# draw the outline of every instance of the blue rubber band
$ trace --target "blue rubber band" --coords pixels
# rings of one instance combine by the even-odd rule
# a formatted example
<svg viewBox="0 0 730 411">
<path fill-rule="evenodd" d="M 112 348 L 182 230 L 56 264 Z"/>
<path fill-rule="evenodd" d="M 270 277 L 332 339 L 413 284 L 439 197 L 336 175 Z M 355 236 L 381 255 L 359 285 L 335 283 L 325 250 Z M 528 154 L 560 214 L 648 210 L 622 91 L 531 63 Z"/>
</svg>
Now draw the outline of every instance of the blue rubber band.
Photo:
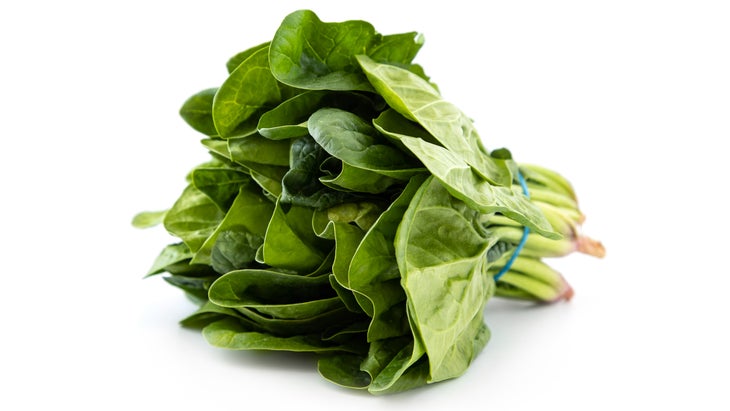
<svg viewBox="0 0 730 411">
<path fill-rule="evenodd" d="M 526 225 L 523 229 L 523 235 L 519 243 L 513 252 L 510 258 L 504 267 L 494 276 L 494 280 L 496 281 L 509 270 L 523 248 L 527 240 L 530 230 Z M 522 174 L 518 171 L 517 175 L 520 185 L 525 196 L 526 196 L 529 200 L 530 196 L 526 182 Z"/>
</svg>

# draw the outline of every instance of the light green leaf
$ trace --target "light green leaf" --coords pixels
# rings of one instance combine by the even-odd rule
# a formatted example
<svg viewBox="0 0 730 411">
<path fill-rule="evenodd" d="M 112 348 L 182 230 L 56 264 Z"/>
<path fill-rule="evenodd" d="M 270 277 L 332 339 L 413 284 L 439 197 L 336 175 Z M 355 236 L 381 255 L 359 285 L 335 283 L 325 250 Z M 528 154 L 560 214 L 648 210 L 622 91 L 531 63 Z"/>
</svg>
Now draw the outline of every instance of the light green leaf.
<svg viewBox="0 0 730 411">
<path fill-rule="evenodd" d="M 248 165 L 252 163 L 288 167 L 289 165 L 289 154 L 291 141 L 276 141 L 265 138 L 257 134 L 253 134 L 245 137 L 233 138 L 227 140 L 228 144 L 228 148 L 231 156 L 231 160 L 239 164 Z"/>
<path fill-rule="evenodd" d="M 479 175 L 493 184 L 504 186 L 511 186 L 512 178 L 511 173 L 502 162 L 496 161 L 489 155 L 471 120 L 456 106 L 442 98 L 437 90 L 424 79 L 405 69 L 392 65 L 378 63 L 366 56 L 358 56 L 358 61 L 375 89 L 384 97 L 388 105 L 404 116 L 420 124 L 446 148 L 474 168 Z"/>
<path fill-rule="evenodd" d="M 433 382 L 456 377 L 463 373 L 486 341 L 484 328 L 482 324 L 482 314 L 485 303 L 494 294 L 494 280 L 487 274 L 488 264 L 486 258 L 487 250 L 499 240 L 482 228 L 480 214 L 449 194 L 439 181 L 430 177 L 417 192 L 405 213 L 395 239 L 396 256 L 402 277 L 401 284 L 406 293 L 409 319 L 418 340 L 422 341 L 429 360 L 430 372 L 429 381 Z"/>
<path fill-rule="evenodd" d="M 495 186 L 483 179 L 467 164 L 460 158 L 449 150 L 418 138 L 403 136 L 399 136 L 404 145 L 416 155 L 426 166 L 435 178 L 439 180 L 453 196 L 463 201 L 476 210 L 484 214 L 498 212 L 524 225 L 529 227 L 537 233 L 549 238 L 557 239 L 561 237 L 552 227 L 538 207 L 531 202 L 518 187 L 507 187 Z"/>
<path fill-rule="evenodd" d="M 316 236 L 312 228 L 312 217 L 314 210 L 310 208 L 293 205 L 288 205 L 286 212 L 279 201 L 278 202 L 266 232 L 263 248 L 263 258 L 266 264 L 271 266 L 293 270 L 302 273 L 306 273 L 319 266 L 326 257 L 331 247 L 331 243 Z"/>
<path fill-rule="evenodd" d="M 132 220 L 132 226 L 136 228 L 148 228 L 156 226 L 163 223 L 167 210 L 162 210 L 160 211 L 152 211 L 142 212 L 135 215 Z"/>
</svg>

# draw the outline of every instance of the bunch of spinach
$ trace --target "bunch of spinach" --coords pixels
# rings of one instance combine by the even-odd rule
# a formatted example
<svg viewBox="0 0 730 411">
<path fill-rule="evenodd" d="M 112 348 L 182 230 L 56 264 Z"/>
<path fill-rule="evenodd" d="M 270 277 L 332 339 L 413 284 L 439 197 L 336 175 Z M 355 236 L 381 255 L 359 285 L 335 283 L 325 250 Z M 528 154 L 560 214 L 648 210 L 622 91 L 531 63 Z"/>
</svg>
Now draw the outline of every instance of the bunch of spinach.
<svg viewBox="0 0 730 411">
<path fill-rule="evenodd" d="M 487 151 L 470 119 L 441 96 L 422 68 L 412 62 L 423 42 L 417 32 L 381 36 L 367 21 L 322 22 L 312 11 L 300 10 L 286 16 L 272 40 L 234 55 L 226 64 L 230 75 L 221 86 L 196 93 L 179 110 L 186 123 L 206 136 L 201 140 L 211 159 L 188 173 L 187 186 L 168 211 L 139 213 L 132 222 L 140 228 L 160 224 L 180 241 L 163 248 L 148 274 L 168 273 L 163 278 L 199 304 L 199 310 L 181 321 L 184 326 L 200 328 L 211 345 L 238 350 L 281 350 L 318 353 L 318 369 L 325 378 L 343 386 L 366 389 L 375 394 L 396 392 L 462 375 L 491 336 L 483 320 L 483 309 L 492 295 L 546 302 L 571 297 L 570 286 L 542 260 L 577 250 L 599 255 L 603 247 L 578 233 L 582 218 L 571 185 L 559 175 L 542 167 L 516 164 L 506 149 Z M 499 281 L 494 281 L 528 227 L 527 244 Z M 532 195 L 529 199 L 516 178 L 522 174 Z"/>
</svg>

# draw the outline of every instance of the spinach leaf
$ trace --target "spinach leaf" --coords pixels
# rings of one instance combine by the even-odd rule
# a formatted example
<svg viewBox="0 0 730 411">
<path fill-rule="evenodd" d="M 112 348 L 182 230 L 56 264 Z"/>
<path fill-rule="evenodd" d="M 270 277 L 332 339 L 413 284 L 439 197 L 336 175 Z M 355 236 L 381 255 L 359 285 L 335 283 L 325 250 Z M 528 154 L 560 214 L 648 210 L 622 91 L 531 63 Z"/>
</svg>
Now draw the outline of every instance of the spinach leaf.
<svg viewBox="0 0 730 411">
<path fill-rule="evenodd" d="M 286 204 L 292 204 L 320 209 L 327 208 L 354 198 L 352 194 L 327 187 L 319 181 L 318 177 L 322 175 L 320 166 L 327 158 L 327 153 L 311 137 L 307 136 L 295 140 L 291 145 L 291 152 L 290 156 L 291 166 L 282 179 L 282 190 L 280 201 Z"/>
<path fill-rule="evenodd" d="M 272 73 L 281 82 L 298 88 L 314 90 L 353 90 L 372 91 L 372 88 L 358 66 L 355 56 L 359 54 L 370 54 L 379 59 L 394 63 L 409 64 L 422 45 L 422 38 L 415 33 L 409 33 L 393 36 L 383 36 L 377 33 L 370 23 L 355 20 L 336 23 L 326 23 L 321 21 L 316 14 L 308 10 L 300 10 L 290 14 L 284 19 L 276 33 L 270 47 L 270 60 Z"/>
<path fill-rule="evenodd" d="M 361 367 L 373 377 L 369 390 L 372 394 L 384 394 L 396 392 L 426 384 L 428 376 L 428 363 L 423 346 L 419 339 L 409 336 L 405 337 L 392 338 L 371 342 L 367 359 L 363 363 Z"/>
<path fill-rule="evenodd" d="M 184 119 L 187 124 L 197 131 L 208 136 L 217 136 L 218 134 L 213 121 L 213 99 L 219 88 L 208 88 L 192 96 L 185 101 L 179 112 L 180 116 Z"/>
<path fill-rule="evenodd" d="M 396 258 L 394 242 L 396 231 L 412 198 L 425 179 L 425 175 L 412 177 L 412 179 L 403 191 L 379 217 L 360 242 L 349 263 L 348 278 L 348 287 L 367 300 L 367 304 L 361 304 L 368 315 L 372 318 L 368 331 L 368 342 L 403 335 L 410 333 L 405 304 L 406 295 L 400 284 L 401 276 Z"/>
<path fill-rule="evenodd" d="M 371 393 L 377 395 L 391 394 L 415 388 L 426 384 L 428 376 L 428 362 L 419 344 L 409 337 L 402 337 L 376 341 L 370 344 L 369 351 L 366 356 L 350 353 L 329 353 L 321 357 L 318 362 L 318 370 L 323 377 L 340 386 L 357 389 L 366 389 Z"/>
<path fill-rule="evenodd" d="M 333 228 L 335 243 L 335 258 L 333 262 L 332 269 L 333 274 L 339 285 L 346 290 L 352 290 L 349 283 L 349 266 L 353 255 L 364 235 L 364 231 L 357 226 L 342 222 L 330 222 Z M 363 310 L 368 313 L 368 307 L 362 305 L 368 302 L 353 292 L 354 299 Z"/>
<path fill-rule="evenodd" d="M 460 158 L 449 150 L 417 138 L 405 136 L 398 136 L 403 144 L 423 162 L 434 177 L 441 181 L 451 194 L 482 213 L 489 213 L 498 212 L 532 229 L 536 232 L 546 237 L 556 239 L 561 238 L 560 234 L 556 233 L 540 209 L 527 198 L 518 187 L 507 187 L 495 186 L 483 179 L 467 164 Z"/>
<path fill-rule="evenodd" d="M 473 167 L 481 177 L 496 185 L 509 186 L 512 182 L 512 174 L 501 162 L 494 161 L 485 148 L 471 120 L 453 104 L 446 101 L 440 95 L 428 82 L 409 71 L 393 65 L 378 63 L 366 56 L 358 56 L 358 61 L 375 89 L 384 97 L 389 106 L 405 117 L 419 123 L 447 149 Z"/>
<path fill-rule="evenodd" d="M 433 382 L 455 377 L 462 374 L 487 341 L 488 334 L 481 318 L 485 303 L 494 294 L 494 281 L 487 273 L 486 252 L 499 240 L 481 227 L 481 215 L 451 195 L 437 179 L 429 177 L 415 195 L 404 215 L 395 237 L 396 258 L 402 278 L 401 283 L 406 294 L 409 318 L 414 331 L 422 342 L 429 360 L 430 374 L 429 381 Z"/>
<path fill-rule="evenodd" d="M 241 322 L 234 319 L 227 318 L 212 323 L 203 328 L 203 335 L 212 346 L 236 350 L 266 350 L 302 352 L 358 351 L 356 348 L 324 342 L 316 335 L 305 335 L 279 336 L 250 330 Z"/>
<path fill-rule="evenodd" d="M 248 269 L 229 272 L 218 279 L 212 287 L 210 293 L 210 299 L 218 305 L 231 308 L 246 307 L 253 303 L 262 304 L 284 304 L 308 301 L 332 297 L 334 293 L 330 286 L 326 275 L 313 277 L 262 269 Z"/>
<path fill-rule="evenodd" d="M 200 191 L 204 193 L 224 212 L 228 210 L 233 202 L 241 186 L 250 183 L 251 180 L 249 176 L 239 170 L 222 167 L 200 167 L 193 170 L 191 175 L 193 185 Z"/>
<path fill-rule="evenodd" d="M 334 329 L 340 329 L 353 323 L 358 322 L 362 319 L 361 315 L 348 310 L 343 306 L 307 318 L 300 319 L 276 318 L 247 307 L 239 307 L 235 308 L 236 312 L 242 316 L 246 323 L 249 329 L 273 335 L 287 337 L 305 334 L 316 335 L 320 339 L 327 333 Z"/>
<path fill-rule="evenodd" d="M 442 146 L 437 139 L 433 136 L 419 124 L 403 116 L 391 108 L 388 108 L 380 113 L 373 121 L 374 127 L 394 145 L 406 153 L 412 154 L 402 143 L 399 136 L 404 135 L 419 138 L 433 144 Z"/>
<path fill-rule="evenodd" d="M 168 232 L 181 239 L 194 254 L 214 231 L 225 215 L 216 204 L 204 193 L 192 185 L 188 185 L 175 203 L 165 216 L 163 223 Z"/>
<path fill-rule="evenodd" d="M 297 93 L 290 88 L 279 83 L 273 76 L 269 67 L 269 48 L 261 48 L 255 51 L 239 64 L 217 91 L 213 100 L 212 115 L 215 128 L 220 136 L 224 138 L 249 135 L 255 132 L 259 116 L 265 111 L 274 107 L 289 96 Z"/>
<path fill-rule="evenodd" d="M 215 137 L 207 138 L 201 140 L 201 144 L 208 149 L 209 152 L 214 158 L 225 159 L 231 162 L 233 162 L 231 154 L 228 148 L 228 144 L 226 140 Z"/>
<path fill-rule="evenodd" d="M 284 167 L 289 167 L 289 154 L 291 141 L 274 141 L 263 137 L 257 134 L 253 134 L 245 137 L 233 138 L 227 140 L 231 161 L 254 168 L 251 163 Z"/>
<path fill-rule="evenodd" d="M 356 167 L 334 157 L 328 157 L 319 168 L 326 174 L 319 177 L 319 181 L 326 186 L 339 191 L 356 192 L 372 194 L 380 194 L 385 192 L 394 186 L 402 184 L 402 180 L 397 179 L 369 170 Z"/>
<path fill-rule="evenodd" d="M 208 289 L 218 276 L 216 275 L 205 277 L 189 277 L 181 275 L 171 275 L 163 277 L 166 282 L 184 291 L 188 297 L 198 304 L 204 304 L 208 299 Z"/>
<path fill-rule="evenodd" d="M 309 132 L 316 142 L 331 155 L 353 166 L 397 179 L 407 180 L 415 174 L 426 171 L 419 162 L 391 145 L 379 134 L 375 128 L 354 114 L 343 110 L 332 108 L 323 108 L 313 113 L 310 117 L 308 123 Z"/>
<path fill-rule="evenodd" d="M 318 237 L 314 232 L 312 226 L 312 218 L 314 210 L 310 208 L 296 205 L 287 205 L 286 210 L 278 201 L 268 225 L 262 250 L 264 262 L 268 265 L 305 273 L 319 266 L 327 256 L 332 246 L 331 242 Z"/>
<path fill-rule="evenodd" d="M 360 365 L 362 361 L 362 356 L 349 353 L 340 353 L 332 355 L 324 355 L 319 358 L 317 362 L 317 367 L 318 371 L 324 378 L 341 386 L 354 389 L 366 389 L 370 384 L 372 379 L 368 373 L 360 370 Z"/>
<path fill-rule="evenodd" d="M 361 93 L 347 92 L 335 92 L 314 90 L 301 93 L 283 102 L 276 107 L 266 112 L 260 117 L 258 125 L 258 132 L 265 137 L 276 140 L 300 137 L 308 135 L 307 120 L 312 113 L 321 108 L 328 107 L 340 108 L 344 110 L 351 111 L 364 118 L 370 118 L 376 115 L 378 107 L 382 103 Z"/>
<path fill-rule="evenodd" d="M 372 226 L 382 212 L 384 207 L 380 204 L 366 201 L 355 203 L 347 203 L 334 206 L 326 210 L 328 220 L 335 223 L 350 223 L 360 228 L 363 232 L 367 232 Z"/>
<path fill-rule="evenodd" d="M 213 303 L 208 300 L 201 305 L 194 313 L 181 320 L 180 323 L 183 327 L 201 329 L 214 322 L 228 318 L 240 319 L 240 315 L 235 310 L 219 306 Z"/>
<path fill-rule="evenodd" d="M 256 255 L 263 242 L 263 236 L 236 227 L 229 229 L 220 231 L 216 237 L 213 247 L 210 251 L 210 265 L 217 273 L 226 273 L 230 271 L 240 269 L 254 265 L 255 261 Z"/>
<path fill-rule="evenodd" d="M 330 286 L 328 276 L 310 277 L 284 273 L 268 270 L 240 270 L 230 272 L 219 278 L 210 289 L 209 294 L 210 300 L 220 306 L 232 308 L 239 308 L 246 307 L 274 318 L 285 319 L 307 319 L 343 307 L 342 303 Z"/>
<path fill-rule="evenodd" d="M 268 226 L 268 222 L 274 211 L 274 205 L 256 189 L 249 185 L 244 185 L 239 188 L 238 194 L 228 210 L 225 216 L 197 251 L 193 259 L 193 263 L 211 264 L 212 250 L 217 249 L 218 258 L 222 257 L 239 268 L 254 261 L 256 251 L 262 244 Z M 220 269 L 228 269 L 226 262 L 219 259 L 220 267 L 213 267 Z"/>
<path fill-rule="evenodd" d="M 148 211 L 139 213 L 134 216 L 132 222 L 132 226 L 138 228 L 148 228 L 156 226 L 163 223 L 165 215 L 167 214 L 167 210 L 162 210 L 160 211 Z"/>
<path fill-rule="evenodd" d="M 263 49 L 268 49 L 270 43 L 268 41 L 238 53 L 229 59 L 226 63 L 226 67 L 229 74 L 232 74 L 238 66 L 250 57 L 250 56 Z"/>
<path fill-rule="evenodd" d="M 147 272 L 146 277 L 166 272 L 176 275 L 180 275 L 190 277 L 199 277 L 210 276 L 216 274 L 209 265 L 190 263 L 194 255 L 184 243 L 175 243 L 169 245 L 164 248 L 155 260 L 152 266 Z"/>
</svg>

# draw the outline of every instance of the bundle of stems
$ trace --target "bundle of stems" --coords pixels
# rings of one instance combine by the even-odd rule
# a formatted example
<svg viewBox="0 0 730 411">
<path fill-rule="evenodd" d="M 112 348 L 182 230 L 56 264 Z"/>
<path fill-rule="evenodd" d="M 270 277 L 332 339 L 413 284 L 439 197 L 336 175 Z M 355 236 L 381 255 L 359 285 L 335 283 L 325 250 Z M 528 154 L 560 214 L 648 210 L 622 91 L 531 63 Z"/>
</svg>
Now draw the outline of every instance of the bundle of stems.
<svg viewBox="0 0 730 411">
<path fill-rule="evenodd" d="M 487 227 L 498 235 L 503 243 L 516 250 L 524 240 L 522 248 L 516 251 L 516 256 L 509 252 L 503 253 L 488 270 L 497 280 L 496 296 L 515 299 L 549 303 L 572 299 L 574 290 L 559 271 L 550 266 L 546 260 L 557 257 L 563 257 L 575 252 L 599 258 L 605 257 L 605 248 L 602 243 L 584 234 L 581 229 L 586 216 L 580 210 L 577 197 L 572 185 L 566 178 L 556 172 L 541 166 L 530 164 L 520 164 L 519 169 L 524 178 L 530 200 L 539 207 L 556 232 L 562 235 L 562 239 L 550 239 L 537 234 L 526 232 L 523 226 L 511 219 L 498 214 L 490 216 L 487 220 Z"/>
</svg>

